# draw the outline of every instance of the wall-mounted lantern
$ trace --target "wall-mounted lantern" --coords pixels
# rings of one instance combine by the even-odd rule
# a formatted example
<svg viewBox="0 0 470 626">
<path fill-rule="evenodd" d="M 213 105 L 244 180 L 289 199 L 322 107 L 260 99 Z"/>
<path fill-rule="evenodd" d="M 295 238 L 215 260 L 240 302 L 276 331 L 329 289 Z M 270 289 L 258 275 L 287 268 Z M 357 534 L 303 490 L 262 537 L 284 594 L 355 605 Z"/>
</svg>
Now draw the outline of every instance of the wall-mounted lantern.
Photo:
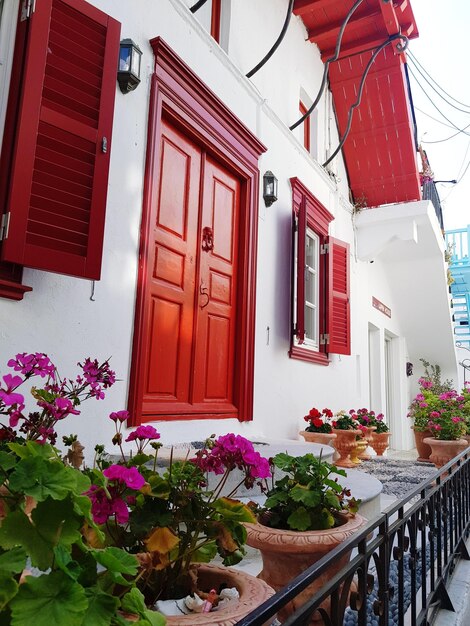
<svg viewBox="0 0 470 626">
<path fill-rule="evenodd" d="M 270 206 L 277 200 L 278 188 L 278 180 L 271 171 L 266 171 L 263 177 L 263 197 L 266 207 Z"/>
<path fill-rule="evenodd" d="M 140 80 L 141 60 L 142 52 L 137 44 L 128 38 L 120 41 L 120 47 L 119 62 L 117 78 L 121 91 L 125 94 L 135 89 L 141 81 Z"/>
<path fill-rule="evenodd" d="M 406 373 L 407 377 L 409 377 L 413 375 L 413 363 L 409 362 L 407 362 L 406 365 Z"/>
</svg>

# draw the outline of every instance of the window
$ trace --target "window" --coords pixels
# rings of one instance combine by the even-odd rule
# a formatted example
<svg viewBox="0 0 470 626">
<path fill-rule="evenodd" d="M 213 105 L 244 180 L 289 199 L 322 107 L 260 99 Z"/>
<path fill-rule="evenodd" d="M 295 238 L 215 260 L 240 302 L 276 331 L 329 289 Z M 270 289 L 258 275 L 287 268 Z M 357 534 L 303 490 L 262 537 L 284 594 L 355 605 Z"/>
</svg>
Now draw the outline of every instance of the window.
<svg viewBox="0 0 470 626">
<path fill-rule="evenodd" d="M 112 126 L 120 29 L 119 23 L 84 0 L 49 0 L 35 3 L 30 18 L 19 21 L 2 153 L 0 178 L 9 182 L 0 189 L 2 222 L 0 258 L 8 263 L 98 280 L 100 274 Z"/>
<path fill-rule="evenodd" d="M 294 258 L 293 265 L 293 326 L 290 356 L 325 365 L 329 362 L 328 353 L 350 354 L 349 262 L 349 245 L 328 235 L 330 223 L 334 218 L 327 210 L 308 190 L 298 179 L 294 178 L 291 181 L 293 192 L 293 216 L 294 220 L 293 241 Z"/>
<path fill-rule="evenodd" d="M 208 0 L 194 14 L 203 26 L 211 35 L 217 43 L 220 43 L 221 17 L 221 13 L 222 9 L 221 4 L 221 0 Z M 191 7 L 196 4 L 196 0 L 189 0 L 188 5 Z"/>
<path fill-rule="evenodd" d="M 301 126 L 303 130 L 303 144 L 306 150 L 310 153 L 311 147 L 311 116 L 308 116 L 304 121 Z M 308 109 L 301 100 L 299 104 L 299 109 L 300 117 L 306 114 Z"/>
</svg>

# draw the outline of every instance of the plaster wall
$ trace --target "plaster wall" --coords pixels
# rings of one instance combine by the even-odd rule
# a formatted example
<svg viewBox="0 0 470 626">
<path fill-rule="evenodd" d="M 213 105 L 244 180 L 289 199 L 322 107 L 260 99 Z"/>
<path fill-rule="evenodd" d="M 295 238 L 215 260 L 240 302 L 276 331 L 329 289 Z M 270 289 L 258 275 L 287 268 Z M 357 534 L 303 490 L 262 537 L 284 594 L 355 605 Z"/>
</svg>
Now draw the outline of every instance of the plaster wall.
<svg viewBox="0 0 470 626">
<path fill-rule="evenodd" d="M 109 442 L 113 430 L 107 414 L 126 407 L 131 356 L 150 83 L 154 57 L 148 41 L 159 34 L 268 148 L 260 161 L 260 173 L 271 169 L 279 179 L 279 200 L 267 210 L 260 191 L 256 328 L 254 421 L 242 424 L 232 419 L 156 423 L 165 443 L 200 439 L 212 434 L 233 431 L 254 437 L 260 436 L 296 438 L 305 414 L 313 406 L 336 409 L 368 406 L 370 398 L 369 356 L 369 323 L 379 332 L 378 371 L 374 370 L 378 410 L 384 410 L 384 336 L 396 338 L 394 387 L 397 398 L 395 422 L 406 409 L 410 390 L 404 372 L 407 349 L 405 317 L 409 313 L 398 305 L 404 294 L 391 288 L 389 275 L 390 263 L 357 261 L 355 233 L 344 165 L 338 157 L 333 167 L 336 176 L 330 176 L 305 150 L 298 140 L 300 133 L 288 131 L 287 125 L 296 120 L 301 89 L 314 98 L 324 69 L 317 48 L 307 42 L 303 23 L 294 16 L 286 38 L 270 62 L 250 81 L 243 76 L 266 53 L 279 33 L 287 6 L 287 0 L 239 0 L 230 3 L 223 27 L 229 56 L 217 45 L 187 9 L 184 0 L 141 0 L 138 10 L 129 3 L 95 0 L 91 3 L 122 22 L 121 37 L 131 37 L 143 49 L 142 82 L 137 90 L 125 96 L 117 90 L 116 97 L 103 258 L 102 279 L 96 283 L 34 270 L 25 270 L 24 283 L 33 287 L 22 302 L 0 300 L 0 367 L 16 352 L 45 351 L 65 376 L 75 376 L 75 363 L 89 355 L 102 360 L 109 357 L 120 380 L 103 401 L 89 400 L 81 415 L 67 420 L 63 433 L 76 432 L 89 451 L 96 442 Z M 328 368 L 288 358 L 291 309 L 291 231 L 292 205 L 289 178 L 297 175 L 335 217 L 330 234 L 351 243 L 351 308 L 352 356 L 332 355 Z M 331 106 L 322 101 L 318 113 L 317 151 L 320 161 L 338 143 Z M 370 305 L 373 295 L 392 309 L 391 319 Z M 400 446 L 411 447 L 405 435 L 395 439 Z"/>
</svg>

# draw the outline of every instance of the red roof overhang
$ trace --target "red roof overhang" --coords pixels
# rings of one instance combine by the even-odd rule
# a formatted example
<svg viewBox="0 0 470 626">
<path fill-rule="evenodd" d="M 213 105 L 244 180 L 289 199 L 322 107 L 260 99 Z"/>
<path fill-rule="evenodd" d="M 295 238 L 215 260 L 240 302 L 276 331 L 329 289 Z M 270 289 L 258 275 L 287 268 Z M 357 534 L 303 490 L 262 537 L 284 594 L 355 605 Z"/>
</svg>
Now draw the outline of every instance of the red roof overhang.
<svg viewBox="0 0 470 626">
<path fill-rule="evenodd" d="M 360 105 L 354 112 L 351 129 L 343 149 L 351 190 L 356 200 L 364 198 L 368 206 L 422 199 L 414 135 L 414 125 L 405 72 L 405 55 L 397 50 L 397 44 L 403 42 L 398 38 L 378 55 L 368 74 Z M 409 1 L 394 2 L 383 0 L 363 0 L 349 21 L 344 33 L 339 58 L 329 66 L 329 78 L 335 106 L 340 135 L 344 134 L 351 105 L 355 102 L 362 74 L 376 47 L 385 42 L 390 35 L 400 33 L 410 38 L 418 37 L 418 33 Z M 310 40 L 318 45 L 324 61 L 333 56 L 339 31 L 346 16 L 353 4 L 353 0 L 295 0 L 294 13 L 301 17 L 307 29 Z"/>
</svg>

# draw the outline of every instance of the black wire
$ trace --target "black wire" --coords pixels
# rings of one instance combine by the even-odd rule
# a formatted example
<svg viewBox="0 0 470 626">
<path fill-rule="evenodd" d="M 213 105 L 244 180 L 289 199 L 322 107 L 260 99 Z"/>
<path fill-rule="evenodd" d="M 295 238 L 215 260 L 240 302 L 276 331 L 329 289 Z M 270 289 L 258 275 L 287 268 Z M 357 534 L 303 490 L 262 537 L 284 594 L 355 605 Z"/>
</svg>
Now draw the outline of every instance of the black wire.
<svg viewBox="0 0 470 626">
<path fill-rule="evenodd" d="M 376 48 L 365 68 L 360 81 L 358 93 L 356 100 L 349 109 L 348 118 L 346 129 L 341 139 L 337 148 L 323 164 L 325 168 L 334 158 L 338 154 L 345 142 L 350 131 L 351 127 L 354 110 L 356 108 L 360 105 L 361 100 L 366 78 L 371 67 L 379 53 L 388 45 L 397 39 L 400 39 L 404 42 L 399 51 L 402 52 L 407 49 L 409 39 L 405 36 L 400 34 L 396 34 L 389 37 L 386 41 Z"/>
<path fill-rule="evenodd" d="M 271 57 L 277 49 L 284 38 L 288 28 L 291 18 L 294 4 L 294 0 L 290 0 L 286 16 L 283 27 L 280 34 L 270 50 L 256 66 L 246 74 L 246 78 L 251 78 L 258 70 L 262 68 L 265 64 Z"/>
<path fill-rule="evenodd" d="M 421 67 L 421 68 L 438 88 L 450 98 L 459 104 L 470 109 L 470 105 L 462 102 L 458 100 L 451 95 L 433 78 L 416 57 L 409 49 L 408 53 L 411 58 L 415 63 Z"/>
<path fill-rule="evenodd" d="M 451 102 L 448 101 L 436 88 L 428 79 L 415 62 L 411 56 L 410 60 L 413 65 L 426 82 L 440 98 L 450 106 L 455 109 L 466 114 L 470 114 L 470 110 L 466 110 L 456 106 Z"/>
<path fill-rule="evenodd" d="M 409 70 L 414 79 L 425 95 L 440 114 L 443 118 L 451 124 L 457 131 L 462 132 L 467 135 L 470 135 L 470 133 L 465 132 L 465 129 L 461 129 L 446 116 L 433 101 L 432 99 L 421 84 L 411 69 L 411 67 L 408 67 Z"/>
<path fill-rule="evenodd" d="M 191 7 L 190 8 L 190 12 L 193 13 L 197 12 L 207 1 L 208 0 L 199 0 Z"/>
<path fill-rule="evenodd" d="M 362 2 L 364 0 L 356 0 L 355 4 L 351 8 L 344 20 L 341 26 L 336 43 L 334 55 L 325 61 L 322 81 L 317 95 L 312 105 L 305 113 L 302 117 L 289 127 L 290 130 L 294 130 L 298 126 L 313 112 L 319 102 L 325 87 L 327 79 L 329 66 L 331 62 L 336 61 L 339 55 L 343 34 L 349 20 L 355 11 Z"/>
</svg>

